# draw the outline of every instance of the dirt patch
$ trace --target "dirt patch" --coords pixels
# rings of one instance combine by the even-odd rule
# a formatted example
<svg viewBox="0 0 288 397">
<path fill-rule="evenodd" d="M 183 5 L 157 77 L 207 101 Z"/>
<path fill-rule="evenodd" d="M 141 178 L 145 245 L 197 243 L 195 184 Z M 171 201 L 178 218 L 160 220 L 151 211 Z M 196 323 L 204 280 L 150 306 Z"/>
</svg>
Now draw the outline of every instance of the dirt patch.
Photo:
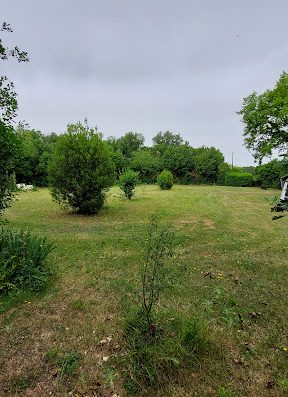
<svg viewBox="0 0 288 397">
<path fill-rule="evenodd" d="M 208 219 L 204 220 L 203 219 L 203 223 L 205 227 L 212 230 L 213 229 L 215 229 L 215 225 L 213 221 Z"/>
</svg>

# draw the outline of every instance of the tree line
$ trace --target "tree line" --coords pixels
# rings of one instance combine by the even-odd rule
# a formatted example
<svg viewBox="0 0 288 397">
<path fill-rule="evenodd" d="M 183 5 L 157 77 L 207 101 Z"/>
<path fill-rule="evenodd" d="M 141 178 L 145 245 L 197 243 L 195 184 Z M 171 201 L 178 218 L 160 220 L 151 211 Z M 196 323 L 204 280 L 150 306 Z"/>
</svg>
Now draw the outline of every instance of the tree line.
<svg viewBox="0 0 288 397">
<path fill-rule="evenodd" d="M 90 128 L 84 124 L 79 123 L 68 125 L 68 130 L 86 129 L 91 131 L 105 143 L 111 155 L 115 168 L 116 181 L 127 168 L 139 172 L 139 179 L 141 183 L 155 183 L 156 177 L 162 170 L 166 169 L 172 172 L 175 182 L 183 184 L 200 183 L 212 184 L 219 182 L 224 163 L 224 156 L 219 150 L 212 147 L 193 148 L 179 135 L 168 131 L 157 133 L 153 139 L 153 147 L 144 146 L 144 135 L 134 132 L 129 132 L 118 138 L 110 137 L 104 141 L 102 134 L 98 132 L 96 128 Z M 16 149 L 13 168 L 16 176 L 17 183 L 24 183 L 31 184 L 41 187 L 48 186 L 48 164 L 51 160 L 58 140 L 65 134 L 52 133 L 45 135 L 38 131 L 26 127 L 20 124 L 15 130 L 15 137 Z"/>
<path fill-rule="evenodd" d="M 139 173 L 139 182 L 148 184 L 155 183 L 158 174 L 165 169 L 172 172 L 175 183 L 186 184 L 216 184 L 225 185 L 225 177 L 227 173 L 248 173 L 254 176 L 249 184 L 264 187 L 279 188 L 279 178 L 288 171 L 287 160 L 274 160 L 266 164 L 254 167 L 233 167 L 225 162 L 223 154 L 217 149 L 213 147 L 206 147 L 194 148 L 178 134 L 167 131 L 157 133 L 153 138 L 153 143 L 151 147 L 145 146 L 144 135 L 134 132 L 128 132 L 119 138 L 111 137 L 104 140 L 102 134 L 98 132 L 96 128 L 92 129 L 85 124 L 77 123 L 68 126 L 68 130 L 79 127 L 85 129 L 91 130 L 107 145 L 115 167 L 115 180 L 117 181 L 119 177 L 125 170 L 130 169 Z M 10 168 L 15 172 L 17 183 L 23 183 L 32 184 L 39 187 L 48 187 L 48 163 L 52 159 L 56 144 L 60 137 L 66 135 L 53 132 L 46 135 L 36 130 L 30 129 L 27 125 L 19 124 L 14 131 L 14 157 Z"/>
</svg>

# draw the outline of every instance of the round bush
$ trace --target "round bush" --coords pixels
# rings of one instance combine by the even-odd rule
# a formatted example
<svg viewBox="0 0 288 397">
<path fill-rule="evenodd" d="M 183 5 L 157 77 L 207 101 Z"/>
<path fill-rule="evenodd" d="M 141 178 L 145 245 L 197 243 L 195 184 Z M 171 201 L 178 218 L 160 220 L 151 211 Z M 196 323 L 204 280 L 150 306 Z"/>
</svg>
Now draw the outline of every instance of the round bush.
<svg viewBox="0 0 288 397">
<path fill-rule="evenodd" d="M 224 180 L 224 184 L 227 186 L 233 186 L 240 187 L 253 186 L 254 184 L 254 176 L 250 173 L 234 171 L 233 171 L 226 173 Z"/>
<path fill-rule="evenodd" d="M 172 188 L 173 184 L 173 175 L 170 171 L 166 170 L 164 170 L 158 175 L 157 179 L 157 183 L 160 187 L 163 190 L 167 190 Z"/>
<path fill-rule="evenodd" d="M 134 194 L 134 192 L 133 191 L 138 181 L 139 173 L 132 170 L 127 170 L 126 172 L 120 175 L 119 179 L 119 183 L 120 187 L 123 191 L 124 192 L 126 197 L 130 200 Z"/>
<path fill-rule="evenodd" d="M 58 138 L 52 160 L 49 165 L 49 179 L 52 197 L 60 204 L 66 204 L 76 212 L 83 214 L 94 214 L 99 212 L 104 205 L 105 193 L 108 188 L 114 184 L 115 168 L 110 150 L 106 143 L 102 141 L 101 137 L 95 130 L 86 128 L 79 123 L 75 125 L 69 125 L 67 133 Z"/>
</svg>

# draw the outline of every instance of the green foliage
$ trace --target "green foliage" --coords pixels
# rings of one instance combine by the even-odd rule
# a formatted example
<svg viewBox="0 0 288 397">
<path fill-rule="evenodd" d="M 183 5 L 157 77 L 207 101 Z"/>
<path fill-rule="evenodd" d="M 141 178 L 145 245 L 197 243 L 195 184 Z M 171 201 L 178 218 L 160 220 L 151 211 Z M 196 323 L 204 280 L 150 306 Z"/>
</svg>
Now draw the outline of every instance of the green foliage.
<svg viewBox="0 0 288 397">
<path fill-rule="evenodd" d="M 10 206 L 13 198 L 13 195 L 11 187 L 11 181 L 10 176 L 13 172 L 14 163 L 17 150 L 17 140 L 14 133 L 13 129 L 0 121 L 0 223 L 4 212 L 6 208 Z"/>
<path fill-rule="evenodd" d="M 8 182 L 7 187 L 9 192 L 15 192 L 17 191 L 16 180 L 16 176 L 15 172 L 14 172 L 10 174 L 8 178 Z"/>
<path fill-rule="evenodd" d="M 130 200 L 134 194 L 134 190 L 138 181 L 139 175 L 139 173 L 132 170 L 127 170 L 126 172 L 120 175 L 119 180 L 119 185 L 121 189 L 125 194 L 126 197 Z"/>
<path fill-rule="evenodd" d="M 173 184 L 173 175 L 170 171 L 166 170 L 164 170 L 158 175 L 157 179 L 157 183 L 162 190 L 167 190 L 172 188 Z"/>
<path fill-rule="evenodd" d="M 32 184 L 41 187 L 48 185 L 48 163 L 52 156 L 52 151 L 54 146 L 54 142 L 50 141 L 50 137 L 49 135 L 45 137 L 41 132 L 29 129 L 29 126 L 19 124 L 16 130 L 16 134 L 19 144 L 19 151 L 15 166 L 15 170 L 17 183 L 21 183 Z"/>
<path fill-rule="evenodd" d="M 53 244 L 47 242 L 45 237 L 42 239 L 31 235 L 29 232 L 24 231 L 12 232 L 3 228 L 0 231 L 0 294 L 8 291 L 21 288 L 36 291 L 43 289 L 47 282 L 51 274 L 51 270 L 47 263 L 45 260 L 50 252 L 54 249 Z"/>
<path fill-rule="evenodd" d="M 159 156 L 156 152 L 151 150 L 147 149 L 142 149 L 134 153 L 130 165 L 132 170 L 139 172 L 139 178 L 142 183 L 154 183 L 157 175 L 161 169 L 161 160 Z"/>
<path fill-rule="evenodd" d="M 126 158 L 131 158 L 134 152 L 135 152 L 143 147 L 144 141 L 144 137 L 141 133 L 128 132 L 123 136 L 116 140 L 116 144 L 122 153 Z"/>
<path fill-rule="evenodd" d="M 219 177 L 219 171 L 224 163 L 224 157 L 222 153 L 218 150 L 213 147 L 209 148 L 207 147 L 203 147 L 196 150 L 195 163 L 196 178 L 198 183 L 205 183 L 209 184 L 216 183 Z"/>
<path fill-rule="evenodd" d="M 5 124 L 9 124 L 16 115 L 17 107 L 16 92 L 15 92 L 13 83 L 8 80 L 6 76 L 0 76 L 0 121 L 2 120 Z M 26 62 L 29 60 L 26 52 L 22 51 L 16 46 L 14 48 L 10 49 L 6 47 L 0 37 L 0 59 L 4 61 L 10 58 L 16 58 L 18 62 Z M 13 31 L 9 24 L 4 21 L 1 28 L 1 32 L 6 32 L 11 33 Z"/>
<path fill-rule="evenodd" d="M 242 168 L 241 166 L 241 170 L 244 172 L 247 172 L 252 174 L 255 175 L 256 167 L 254 166 L 243 166 Z"/>
<path fill-rule="evenodd" d="M 231 166 L 227 163 L 223 162 L 225 163 L 220 164 L 218 170 L 218 175 L 217 184 L 222 185 L 226 184 L 225 183 L 225 177 L 227 173 L 232 171 Z"/>
<path fill-rule="evenodd" d="M 254 184 L 254 178 L 252 174 L 248 173 L 233 171 L 229 171 L 225 176 L 224 180 L 224 184 L 227 186 L 235 186 L 242 187 L 253 186 Z"/>
<path fill-rule="evenodd" d="M 165 131 L 167 132 L 160 132 L 155 135 L 152 140 L 153 142 L 153 146 L 154 146 L 156 150 L 160 151 L 161 153 L 169 146 L 181 146 L 183 145 L 188 146 L 188 142 L 184 142 L 183 138 L 179 134 L 175 134 L 169 131 Z"/>
<path fill-rule="evenodd" d="M 17 107 L 16 93 L 12 82 L 10 82 L 6 76 L 0 76 L 0 224 L 4 210 L 11 205 L 13 195 L 11 189 L 9 189 L 9 176 L 11 173 L 13 168 L 16 149 L 17 144 L 13 130 L 9 126 L 16 115 Z M 17 46 L 11 49 L 5 46 L 1 38 L 0 39 L 0 60 L 5 61 L 12 57 L 17 59 L 18 62 L 25 62 L 29 60 L 26 52 L 20 50 Z M 11 33 L 13 31 L 10 25 L 5 22 L 2 23 L 1 32 L 6 32 Z"/>
<path fill-rule="evenodd" d="M 283 161 L 273 160 L 270 162 L 256 167 L 255 174 L 255 179 L 257 185 L 263 188 L 269 188 L 280 189 L 280 177 L 288 173 L 288 161 Z"/>
<path fill-rule="evenodd" d="M 118 150 L 112 151 L 112 159 L 115 166 L 115 171 L 118 179 L 120 175 L 121 174 L 128 168 L 129 162 L 129 161 L 123 154 L 120 150 L 121 149 L 116 149 Z"/>
<path fill-rule="evenodd" d="M 52 159 L 49 165 L 49 178 L 52 197 L 60 204 L 67 205 L 76 212 L 84 214 L 91 214 L 98 213 L 102 208 L 104 204 L 105 194 L 106 190 L 113 184 L 115 175 L 115 167 L 112 160 L 112 154 L 107 144 L 103 142 L 96 130 L 87 128 L 80 123 L 68 125 L 67 132 L 58 138 L 53 155 Z"/>
<path fill-rule="evenodd" d="M 195 158 L 196 150 L 190 147 L 184 146 L 168 146 L 164 152 L 162 156 L 162 160 L 163 168 L 168 170 L 172 172 L 174 178 L 177 183 L 187 184 L 195 182 Z"/>
<path fill-rule="evenodd" d="M 243 100 L 242 108 L 239 113 L 245 125 L 244 134 L 246 147 L 252 151 L 256 159 L 262 159 L 263 157 L 271 155 L 273 150 L 276 149 L 283 152 L 287 152 L 288 146 L 288 136 L 287 132 L 288 124 L 288 74 L 283 72 L 280 77 L 274 88 L 259 95 L 255 92 Z"/>
</svg>

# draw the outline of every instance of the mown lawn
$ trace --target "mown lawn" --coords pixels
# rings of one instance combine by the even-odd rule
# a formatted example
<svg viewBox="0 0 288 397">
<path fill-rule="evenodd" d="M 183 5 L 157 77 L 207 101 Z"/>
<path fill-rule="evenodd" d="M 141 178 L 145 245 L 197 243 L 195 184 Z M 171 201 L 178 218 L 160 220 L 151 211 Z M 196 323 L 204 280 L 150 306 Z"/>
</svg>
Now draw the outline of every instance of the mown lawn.
<svg viewBox="0 0 288 397">
<path fill-rule="evenodd" d="M 125 344 L 123 340 L 123 321 L 127 301 L 137 301 L 140 284 L 140 271 L 143 254 L 141 238 L 153 212 L 158 211 L 163 222 L 169 223 L 176 233 L 175 281 L 172 288 L 161 297 L 160 306 L 173 309 L 184 316 L 196 315 L 208 322 L 212 348 L 196 361 L 192 369 L 180 368 L 172 381 L 153 390 L 144 390 L 136 395 L 161 396 L 288 396 L 288 316 L 287 293 L 288 265 L 288 217 L 273 222 L 267 199 L 280 192 L 245 188 L 198 186 L 174 186 L 171 191 L 161 191 L 155 186 L 139 186 L 132 201 L 125 200 L 116 186 L 109 191 L 106 209 L 98 216 L 88 217 L 69 214 L 53 203 L 47 189 L 18 194 L 16 201 L 6 214 L 9 229 L 26 228 L 38 236 L 47 236 L 58 248 L 49 255 L 56 270 L 56 279 L 42 296 L 27 297 L 26 301 L 15 303 L 6 310 L 7 300 L 2 298 L 0 320 L 0 396 L 100 396 L 125 395 L 120 368 L 115 367 L 110 357 L 125 355 Z M 71 363 L 75 363 L 75 368 L 65 372 Z"/>
</svg>

